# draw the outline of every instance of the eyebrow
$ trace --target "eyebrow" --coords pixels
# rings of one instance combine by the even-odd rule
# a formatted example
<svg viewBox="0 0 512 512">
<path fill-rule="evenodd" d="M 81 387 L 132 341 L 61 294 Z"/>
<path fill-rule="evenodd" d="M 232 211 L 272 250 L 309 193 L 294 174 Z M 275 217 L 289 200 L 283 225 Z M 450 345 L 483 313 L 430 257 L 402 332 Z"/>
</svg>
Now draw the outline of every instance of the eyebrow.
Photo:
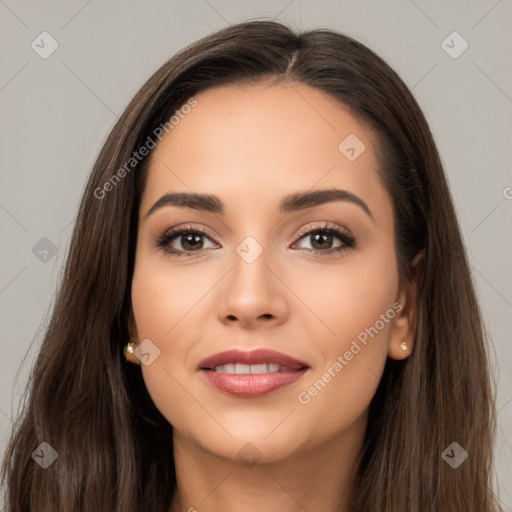
<svg viewBox="0 0 512 512">
<path fill-rule="evenodd" d="M 367 205 L 362 199 L 350 192 L 340 189 L 328 189 L 314 191 L 290 194 L 283 199 L 279 206 L 280 213 L 287 213 L 318 206 L 335 201 L 344 201 L 349 202 L 358 206 L 374 221 L 371 211 Z M 148 211 L 145 216 L 145 219 L 162 207 L 167 206 L 183 207 L 212 213 L 221 214 L 225 212 L 223 203 L 217 196 L 205 194 L 193 193 L 167 193 L 158 199 Z"/>
</svg>

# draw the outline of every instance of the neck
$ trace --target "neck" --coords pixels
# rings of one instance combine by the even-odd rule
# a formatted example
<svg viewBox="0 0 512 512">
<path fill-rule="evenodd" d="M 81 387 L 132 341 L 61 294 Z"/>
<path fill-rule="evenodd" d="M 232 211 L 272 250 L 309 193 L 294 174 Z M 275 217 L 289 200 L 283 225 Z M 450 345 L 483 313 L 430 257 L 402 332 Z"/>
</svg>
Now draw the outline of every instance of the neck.
<svg viewBox="0 0 512 512">
<path fill-rule="evenodd" d="M 349 510 L 350 489 L 363 443 L 366 420 L 366 416 L 357 420 L 349 429 L 330 441 L 295 453 L 285 460 L 247 465 L 237 460 L 221 458 L 175 433 L 173 442 L 177 485 L 172 501 L 171 512 L 251 512 L 264 510 L 268 512 L 296 512 L 310 510 L 320 510 L 324 512 L 345 512 Z"/>
</svg>

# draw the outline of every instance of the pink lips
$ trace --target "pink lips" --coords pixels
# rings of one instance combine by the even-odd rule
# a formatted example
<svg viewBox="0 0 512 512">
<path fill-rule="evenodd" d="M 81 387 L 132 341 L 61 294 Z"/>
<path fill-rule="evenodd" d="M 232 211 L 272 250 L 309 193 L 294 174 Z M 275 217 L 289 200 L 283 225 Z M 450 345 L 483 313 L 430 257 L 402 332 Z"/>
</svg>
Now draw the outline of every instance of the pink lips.
<svg viewBox="0 0 512 512">
<path fill-rule="evenodd" d="M 198 366 L 199 370 L 213 387 L 228 394 L 240 397 L 258 397 L 272 392 L 299 379 L 309 368 L 306 364 L 281 353 L 266 349 L 259 349 L 251 351 L 232 349 L 209 357 L 200 362 Z M 213 370 L 218 366 L 237 363 L 246 365 L 269 364 L 273 363 L 285 368 L 279 371 L 253 374 L 239 374 L 220 372 Z"/>
</svg>

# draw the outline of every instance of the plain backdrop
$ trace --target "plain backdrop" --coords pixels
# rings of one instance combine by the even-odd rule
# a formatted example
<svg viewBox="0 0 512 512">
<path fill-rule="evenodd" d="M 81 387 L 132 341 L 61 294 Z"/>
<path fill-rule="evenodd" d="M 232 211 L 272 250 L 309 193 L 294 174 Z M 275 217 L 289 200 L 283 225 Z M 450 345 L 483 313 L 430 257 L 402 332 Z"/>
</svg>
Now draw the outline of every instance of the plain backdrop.
<svg viewBox="0 0 512 512">
<path fill-rule="evenodd" d="M 496 470 L 499 492 L 506 510 L 512 510 L 512 344 L 510 336 L 512 311 L 511 232 L 512 216 L 512 133 L 511 0 L 447 1 L 406 0 L 398 1 L 261 0 L 244 2 L 232 0 L 35 2 L 0 0 L 1 65 L 0 70 L 0 131 L 1 178 L 0 207 L 1 247 L 0 302 L 1 306 L 0 399 L 0 446 L 3 450 L 34 359 L 66 254 L 81 192 L 101 145 L 133 95 L 151 74 L 180 48 L 224 26 L 249 19 L 277 19 L 297 28 L 331 28 L 356 38 L 383 57 L 411 88 L 428 119 L 443 160 L 461 224 L 492 345 L 491 358 L 497 383 L 498 434 L 496 448 Z M 78 351 L 86 339 L 76 341 Z"/>
</svg>

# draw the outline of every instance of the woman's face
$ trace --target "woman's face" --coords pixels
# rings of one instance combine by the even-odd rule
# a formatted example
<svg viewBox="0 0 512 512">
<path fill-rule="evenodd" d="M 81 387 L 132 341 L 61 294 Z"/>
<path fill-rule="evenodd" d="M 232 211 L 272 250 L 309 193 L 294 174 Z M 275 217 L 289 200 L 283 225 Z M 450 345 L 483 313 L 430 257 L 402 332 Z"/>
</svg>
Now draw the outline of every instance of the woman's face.
<svg viewBox="0 0 512 512">
<path fill-rule="evenodd" d="M 376 390 L 388 355 L 396 359 L 407 356 L 398 346 L 411 333 L 405 291 L 399 288 L 394 241 L 392 201 L 377 174 L 378 163 L 371 131 L 328 95 L 298 83 L 268 86 L 263 82 L 241 88 L 227 87 L 211 89 L 196 96 L 197 104 L 179 120 L 153 151 L 140 207 L 132 297 L 134 320 L 132 335 L 141 344 L 142 376 L 155 405 L 174 428 L 175 438 L 194 443 L 195 447 L 224 458 L 250 457 L 268 461 L 281 459 L 337 440 L 361 438 L 366 424 L 368 406 Z M 279 353 L 252 352 L 261 349 Z M 171 233 L 178 227 L 186 232 Z"/>
</svg>

